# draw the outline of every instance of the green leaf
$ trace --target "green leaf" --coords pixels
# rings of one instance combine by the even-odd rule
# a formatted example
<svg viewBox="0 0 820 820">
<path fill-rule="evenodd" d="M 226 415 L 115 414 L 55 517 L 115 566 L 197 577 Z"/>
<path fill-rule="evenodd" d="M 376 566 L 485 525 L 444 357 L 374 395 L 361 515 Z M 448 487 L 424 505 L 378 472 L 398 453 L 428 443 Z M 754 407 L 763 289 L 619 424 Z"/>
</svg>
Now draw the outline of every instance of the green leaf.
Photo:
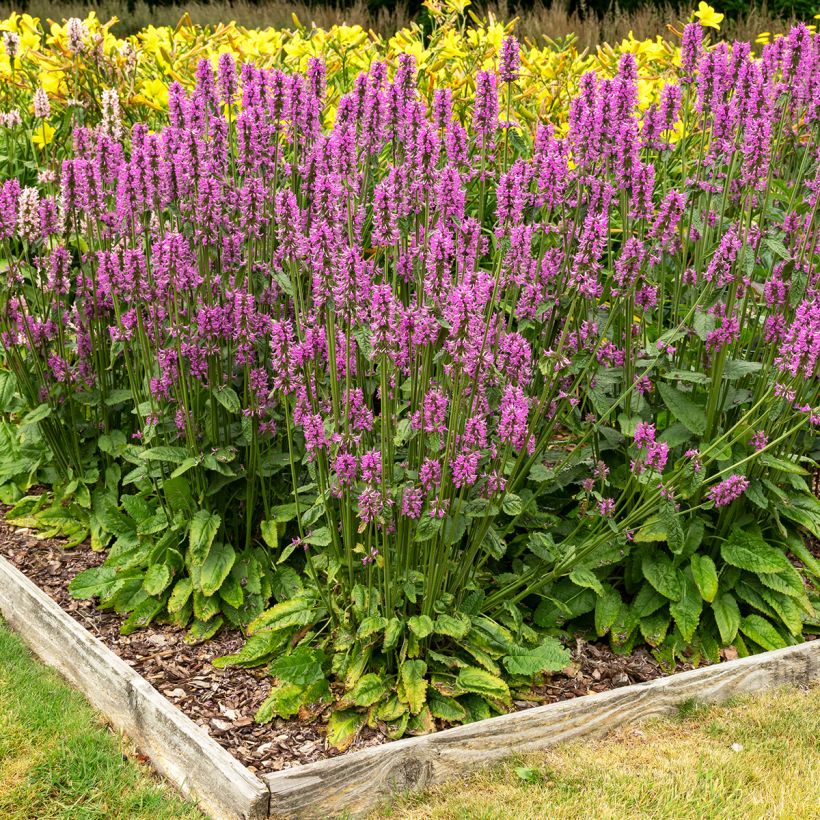
<svg viewBox="0 0 820 820">
<path fill-rule="evenodd" d="M 548 671 L 553 672 L 562 670 L 569 665 L 571 658 L 570 654 L 556 639 L 548 638 L 541 645 L 532 648 L 515 647 L 508 656 L 503 659 L 503 663 L 509 673 L 515 675 L 532 676 L 540 672 Z"/>
<path fill-rule="evenodd" d="M 740 631 L 750 639 L 766 650 L 773 650 L 783 648 L 787 646 L 787 644 L 782 637 L 772 625 L 764 618 L 756 614 L 750 614 L 742 619 L 740 625 Z"/>
<path fill-rule="evenodd" d="M 697 554 L 691 555 L 690 564 L 694 581 L 703 599 L 708 602 L 713 602 L 718 590 L 718 578 L 716 568 L 714 562 L 709 556 Z"/>
<path fill-rule="evenodd" d="M 120 627 L 120 634 L 126 636 L 140 629 L 147 627 L 160 613 L 165 608 L 164 600 L 153 597 L 149 597 L 139 603 Z"/>
<path fill-rule="evenodd" d="M 723 372 L 723 378 L 727 380 L 735 380 L 756 373 L 762 369 L 763 365 L 759 362 L 740 360 L 730 360 L 725 361 Z"/>
<path fill-rule="evenodd" d="M 768 589 L 762 589 L 760 593 L 776 613 L 782 622 L 793 636 L 798 637 L 802 634 L 803 628 L 803 612 L 795 599 L 783 593 Z"/>
<path fill-rule="evenodd" d="M 721 555 L 724 561 L 733 566 L 755 573 L 776 573 L 782 570 L 787 570 L 790 565 L 788 559 L 782 551 L 768 544 L 758 536 L 744 531 L 738 528 L 734 528 L 729 537 L 721 546 Z"/>
<path fill-rule="evenodd" d="M 191 596 L 193 589 L 192 580 L 187 577 L 179 580 L 176 584 L 169 599 L 167 607 L 170 614 L 177 613 L 181 611 Z"/>
<path fill-rule="evenodd" d="M 699 518 L 695 518 L 690 524 L 686 532 L 686 536 L 683 555 L 692 555 L 700 546 L 703 539 L 705 528 L 703 521 Z"/>
<path fill-rule="evenodd" d="M 127 441 L 125 436 L 120 430 L 115 430 L 108 434 L 101 435 L 98 440 L 97 445 L 100 451 L 118 457 L 125 453 Z"/>
<path fill-rule="evenodd" d="M 217 615 L 207 621 L 196 619 L 184 638 L 185 644 L 195 644 L 203 642 L 213 637 L 223 624 L 224 620 L 221 615 Z"/>
<path fill-rule="evenodd" d="M 274 521 L 278 523 L 285 523 L 297 517 L 298 511 L 298 506 L 294 503 L 289 503 L 276 506 L 271 509 Z"/>
<path fill-rule="evenodd" d="M 306 687 L 324 678 L 323 665 L 324 653 L 319 650 L 306 647 L 298 647 L 289 654 L 278 657 L 270 665 L 269 670 L 272 675 L 284 683 L 294 684 L 302 687 Z"/>
<path fill-rule="evenodd" d="M 206 596 L 199 589 L 194 589 L 193 596 L 193 609 L 195 617 L 199 620 L 204 622 L 210 620 L 221 611 L 221 603 L 218 596 Z"/>
<path fill-rule="evenodd" d="M 314 617 L 314 603 L 312 599 L 305 596 L 298 596 L 278 603 L 261 614 L 248 625 L 248 633 L 252 634 L 265 630 L 277 630 L 289 628 L 295 626 L 303 626 L 309 624 Z"/>
<path fill-rule="evenodd" d="M 142 451 L 139 456 L 143 461 L 153 461 L 180 464 L 188 457 L 188 452 L 185 448 L 169 446 L 159 446 Z"/>
<path fill-rule="evenodd" d="M 257 711 L 254 719 L 256 723 L 263 724 L 269 722 L 277 716 L 287 719 L 297 714 L 304 700 L 305 693 L 303 687 L 293 684 L 284 684 L 273 688 L 268 696 L 262 703 Z"/>
<path fill-rule="evenodd" d="M 189 529 L 189 540 L 191 556 L 195 565 L 202 564 L 208 556 L 213 542 L 221 524 L 221 519 L 219 515 L 201 509 L 192 518 Z"/>
<path fill-rule="evenodd" d="M 427 683 L 424 678 L 427 670 L 427 664 L 420 660 L 406 660 L 400 666 L 400 678 L 405 694 L 405 700 L 408 704 L 412 714 L 418 714 L 426 702 Z"/>
<path fill-rule="evenodd" d="M 408 712 L 407 706 L 399 700 L 397 696 L 393 695 L 384 702 L 379 705 L 374 711 L 377 718 L 386 722 L 391 722 L 399 719 L 400 717 Z"/>
<path fill-rule="evenodd" d="M 169 507 L 173 512 L 181 510 L 189 510 L 193 508 L 194 504 L 188 479 L 181 474 L 174 478 L 169 478 L 164 481 L 162 485 L 162 489 Z M 161 515 L 167 521 L 163 512 L 159 511 L 158 518 Z"/>
<path fill-rule="evenodd" d="M 373 615 L 364 618 L 361 622 L 357 631 L 357 637 L 361 639 L 365 639 L 379 633 L 383 632 L 388 624 L 387 619 L 382 616 Z"/>
<path fill-rule="evenodd" d="M 710 380 L 708 375 L 699 371 L 679 370 L 671 370 L 664 375 L 664 378 L 673 381 L 682 381 L 699 384 L 708 384 Z"/>
<path fill-rule="evenodd" d="M 455 516 L 449 515 L 445 518 L 441 533 L 443 543 L 449 546 L 460 542 L 466 530 L 467 524 L 467 520 L 465 516 L 461 515 Z"/>
<path fill-rule="evenodd" d="M 218 403 L 227 411 L 234 414 L 239 412 L 241 408 L 240 400 L 236 392 L 230 387 L 222 387 L 214 390 L 214 395 Z"/>
<path fill-rule="evenodd" d="M 473 693 L 508 703 L 510 702 L 510 694 L 508 686 L 501 678 L 481 669 L 474 667 L 467 667 L 460 670 L 456 683 L 459 691 Z"/>
<path fill-rule="evenodd" d="M 277 522 L 273 520 L 266 520 L 261 522 L 260 527 L 262 537 L 266 545 L 273 550 L 278 549 L 278 533 Z"/>
<path fill-rule="evenodd" d="M 685 545 L 685 537 L 680 517 L 676 515 L 673 504 L 665 502 L 660 505 L 658 516 L 663 524 L 667 535 L 667 543 L 671 552 L 677 555 L 683 552 Z"/>
<path fill-rule="evenodd" d="M 52 411 L 51 407 L 47 404 L 43 403 L 30 411 L 21 419 L 19 423 L 21 427 L 23 427 L 34 424 L 45 419 L 51 415 Z"/>
<path fill-rule="evenodd" d="M 424 514 L 419 520 L 416 526 L 415 541 L 421 542 L 434 538 L 438 533 L 442 526 L 442 519 L 440 518 Z"/>
<path fill-rule="evenodd" d="M 592 570 L 586 569 L 575 569 L 569 576 L 570 580 L 579 587 L 593 589 L 599 596 L 604 594 L 604 589 L 601 582 Z"/>
<path fill-rule="evenodd" d="M 668 610 L 664 607 L 647 616 L 642 618 L 639 623 L 640 631 L 646 642 L 651 646 L 656 647 L 663 643 L 667 633 L 671 620 Z"/>
<path fill-rule="evenodd" d="M 434 631 L 438 634 L 446 635 L 457 640 L 464 638 L 470 630 L 471 626 L 471 621 L 469 617 L 461 613 L 454 616 L 446 614 L 442 614 L 437 617 L 434 627 Z"/>
<path fill-rule="evenodd" d="M 13 405 L 13 401 L 17 387 L 16 378 L 14 374 L 8 371 L 0 371 L 0 412 L 9 412 Z"/>
<path fill-rule="evenodd" d="M 212 666 L 218 669 L 234 666 L 252 667 L 267 662 L 271 655 L 281 649 L 290 640 L 285 632 L 263 632 L 249 637 L 237 653 L 216 658 L 211 661 Z"/>
<path fill-rule="evenodd" d="M 330 717 L 327 728 L 327 741 L 339 751 L 344 751 L 350 746 L 365 721 L 365 715 L 361 712 L 353 709 L 335 710 Z"/>
<path fill-rule="evenodd" d="M 633 608 L 637 617 L 642 618 L 647 617 L 668 603 L 668 600 L 654 589 L 649 583 L 644 583 L 632 603 Z"/>
<path fill-rule="evenodd" d="M 389 690 L 387 685 L 380 675 L 373 673 L 368 673 L 361 677 L 352 690 L 346 697 L 353 704 L 360 707 L 368 707 L 383 699 L 388 694 Z"/>
<path fill-rule="evenodd" d="M 469 723 L 487 719 L 491 716 L 489 705 L 485 699 L 476 694 L 471 693 L 460 697 L 459 701 L 468 713 L 467 722 Z"/>
<path fill-rule="evenodd" d="M 760 464 L 780 472 L 806 476 L 809 472 L 794 462 L 790 460 L 779 458 L 767 452 L 762 452 L 757 456 L 757 460 Z"/>
<path fill-rule="evenodd" d="M 502 502 L 502 508 L 505 513 L 511 516 L 518 516 L 523 510 L 523 503 L 521 498 L 517 494 L 511 493 L 506 493 Z"/>
<path fill-rule="evenodd" d="M 383 645 L 384 650 L 388 651 L 396 646 L 401 635 L 403 626 L 402 621 L 396 617 L 392 617 L 388 622 L 385 629 L 385 635 Z"/>
<path fill-rule="evenodd" d="M 219 589 L 219 597 L 231 607 L 238 610 L 242 607 L 245 601 L 245 594 L 240 580 L 232 569 L 231 573 L 227 577 L 223 582 Z M 247 616 L 252 618 L 252 615 Z"/>
<path fill-rule="evenodd" d="M 537 531 L 530 533 L 527 545 L 528 549 L 537 557 L 543 561 L 554 564 L 558 555 L 558 551 L 551 534 L 544 532 Z"/>
<path fill-rule="evenodd" d="M 218 591 L 230 572 L 236 559 L 236 553 L 230 544 L 219 542 L 213 542 L 207 557 L 200 568 L 199 577 L 199 588 L 204 595 L 213 595 Z"/>
<path fill-rule="evenodd" d="M 734 641 L 741 623 L 741 614 L 736 600 L 731 593 L 722 593 L 712 603 L 713 614 L 718 627 L 723 645 L 729 645 Z"/>
<path fill-rule="evenodd" d="M 820 580 L 820 562 L 810 551 L 799 534 L 794 534 L 789 539 L 789 550 L 803 565 L 804 569 L 816 579 Z"/>
<path fill-rule="evenodd" d="M 685 642 L 691 643 L 700 620 L 703 602 L 700 592 L 694 582 L 686 573 L 682 575 L 682 594 L 679 600 L 670 602 L 669 610 Z"/>
<path fill-rule="evenodd" d="M 283 601 L 297 596 L 304 588 L 300 576 L 293 567 L 285 565 L 277 568 L 270 578 L 271 590 L 274 598 L 279 601 Z M 261 580 L 259 577 L 257 567 L 256 582 L 257 586 L 261 585 Z M 257 593 L 261 593 L 261 588 Z"/>
<path fill-rule="evenodd" d="M 467 716 L 467 711 L 455 698 L 448 696 L 442 694 L 432 687 L 428 689 L 427 701 L 428 707 L 433 716 L 442 720 L 452 723 L 460 723 L 466 720 Z"/>
<path fill-rule="evenodd" d="M 642 563 L 642 571 L 645 578 L 654 588 L 668 599 L 676 601 L 680 599 L 683 593 L 683 588 L 679 574 L 669 558 L 658 550 L 650 550 L 644 557 Z"/>
<path fill-rule="evenodd" d="M 596 633 L 600 637 L 606 634 L 615 622 L 621 609 L 622 603 L 621 596 L 614 587 L 609 586 L 604 589 L 604 593 L 597 598 L 594 616 Z"/>
<path fill-rule="evenodd" d="M 659 382 L 656 386 L 665 404 L 674 415 L 677 421 L 679 421 L 691 431 L 697 435 L 702 435 L 706 432 L 707 418 L 704 409 L 693 401 L 690 394 L 684 393 L 666 382 Z"/>
<path fill-rule="evenodd" d="M 96 596 L 105 597 L 111 594 L 116 588 L 118 582 L 116 569 L 109 567 L 101 566 L 87 569 L 77 575 L 69 584 L 69 591 L 73 598 L 86 599 Z"/>
<path fill-rule="evenodd" d="M 516 776 L 520 779 L 528 783 L 535 784 L 542 782 L 544 778 L 542 773 L 537 769 L 526 767 L 517 767 L 515 770 Z"/>
<path fill-rule="evenodd" d="M 170 568 L 164 564 L 152 564 L 147 571 L 143 583 L 143 588 L 149 595 L 158 596 L 168 587 L 172 580 L 172 573 Z"/>
<path fill-rule="evenodd" d="M 660 519 L 658 516 L 651 516 L 639 529 L 635 534 L 634 539 L 635 543 L 642 543 L 661 542 L 666 541 L 668 536 L 665 524 Z"/>
<path fill-rule="evenodd" d="M 422 639 L 430 635 L 434 630 L 434 624 L 431 618 L 427 615 L 411 616 L 407 622 L 409 628 L 417 638 Z"/>
<path fill-rule="evenodd" d="M 760 573 L 758 577 L 764 585 L 772 589 L 794 598 L 803 598 L 807 593 L 800 574 L 795 568 L 790 565 L 788 569 L 784 569 L 777 573 Z"/>
<path fill-rule="evenodd" d="M 507 548 L 506 542 L 502 539 L 495 526 L 491 525 L 487 530 L 481 545 L 494 559 L 499 560 L 504 556 Z"/>
<path fill-rule="evenodd" d="M 328 527 L 322 527 L 306 535 L 305 540 L 306 543 L 315 546 L 324 547 L 330 545 L 332 539 L 332 535 Z"/>
<path fill-rule="evenodd" d="M 785 503 L 778 507 L 778 512 L 801 525 L 820 540 L 820 501 L 813 496 L 802 494 L 790 498 L 788 503 Z"/>
</svg>

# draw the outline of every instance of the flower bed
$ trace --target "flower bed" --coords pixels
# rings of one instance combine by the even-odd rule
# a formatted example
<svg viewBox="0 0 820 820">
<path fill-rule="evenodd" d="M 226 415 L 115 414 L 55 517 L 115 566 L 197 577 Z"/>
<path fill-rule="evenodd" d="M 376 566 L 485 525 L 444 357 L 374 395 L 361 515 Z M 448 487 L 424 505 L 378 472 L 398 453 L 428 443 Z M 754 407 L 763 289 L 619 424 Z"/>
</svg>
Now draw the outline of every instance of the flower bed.
<svg viewBox="0 0 820 820">
<path fill-rule="evenodd" d="M 190 644 L 212 639 L 222 629 L 241 629 L 248 642 L 213 665 L 267 668 L 275 683 L 254 716 L 261 724 L 330 709 L 325 736 L 340 751 L 370 732 L 396 738 L 511 711 L 569 663 L 568 636 L 583 629 L 625 655 L 644 642 L 661 663 L 716 661 L 728 645 L 741 655 L 787 647 L 817 628 L 819 566 L 803 538 L 820 532 L 820 504 L 808 486 L 818 443 L 820 111 L 820 38 L 802 25 L 753 56 L 748 44 L 709 43 L 699 22 L 682 32 L 680 59 L 650 105 L 642 104 L 638 59 L 625 52 L 612 76 L 584 73 L 562 116 L 540 122 L 524 92 L 534 75 L 513 36 L 501 43 L 497 70 L 474 71 L 475 94 L 428 82 L 411 53 L 328 87 L 326 63 L 311 57 L 303 73 L 236 63 L 230 53 L 198 63 L 194 88 L 170 85 L 166 125 L 125 128 L 117 90 L 103 92 L 97 126 L 75 119 L 71 155 L 41 154 L 37 188 L 8 179 L 0 190 L 0 237 L 8 271 L 0 296 L 2 486 L 11 522 L 107 550 L 105 562 L 77 575 L 70 592 L 123 615 L 126 636 L 157 621 L 185 629 Z M 39 87 L 31 105 L 45 147 L 51 100 Z M 75 21 L 68 36 L 78 54 L 86 35 Z M 26 494 L 39 481 L 50 491 Z"/>
</svg>

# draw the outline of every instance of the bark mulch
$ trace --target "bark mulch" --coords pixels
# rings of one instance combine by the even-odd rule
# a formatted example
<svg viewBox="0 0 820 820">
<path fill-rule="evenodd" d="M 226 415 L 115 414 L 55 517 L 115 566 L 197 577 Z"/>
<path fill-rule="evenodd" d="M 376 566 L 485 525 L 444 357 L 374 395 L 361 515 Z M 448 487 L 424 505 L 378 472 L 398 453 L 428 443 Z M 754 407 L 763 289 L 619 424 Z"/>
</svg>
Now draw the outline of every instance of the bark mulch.
<svg viewBox="0 0 820 820">
<path fill-rule="evenodd" d="M 80 571 L 102 563 L 106 553 L 93 552 L 87 544 L 66 551 L 58 540 L 36 539 L 30 530 L 13 528 L 0 522 L 0 552 L 74 618 L 124 660 L 249 769 L 262 774 L 340 754 L 325 743 L 324 726 L 329 710 L 303 715 L 301 720 L 277 720 L 262 726 L 254 724 L 252 717 L 270 690 L 271 680 L 264 668 L 253 670 L 234 668 L 219 670 L 211 666 L 211 659 L 237 651 L 244 641 L 238 631 L 223 630 L 213 640 L 192 647 L 183 642 L 184 630 L 158 623 L 126 637 L 118 632 L 124 617 L 114 613 L 97 609 L 92 601 L 77 601 L 69 595 L 67 585 Z M 518 710 L 658 678 L 666 673 L 645 649 L 638 649 L 628 656 L 615 655 L 607 646 L 578 639 L 573 649 L 571 666 L 537 689 L 538 701 L 516 701 Z M 388 741 L 380 730 L 364 729 L 349 750 L 356 750 Z M 682 664 L 674 672 L 692 667 Z"/>
</svg>

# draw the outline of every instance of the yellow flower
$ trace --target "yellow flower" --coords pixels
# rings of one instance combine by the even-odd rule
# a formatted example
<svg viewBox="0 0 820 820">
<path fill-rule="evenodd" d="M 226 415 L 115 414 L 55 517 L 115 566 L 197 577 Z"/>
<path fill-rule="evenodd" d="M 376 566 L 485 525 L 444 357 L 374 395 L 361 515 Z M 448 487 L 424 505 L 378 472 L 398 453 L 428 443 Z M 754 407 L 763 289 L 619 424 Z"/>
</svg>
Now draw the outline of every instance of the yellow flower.
<svg viewBox="0 0 820 820">
<path fill-rule="evenodd" d="M 446 0 L 445 4 L 449 10 L 461 14 L 464 12 L 467 7 L 471 5 L 471 0 Z"/>
<path fill-rule="evenodd" d="M 48 122 L 44 121 L 38 125 L 32 138 L 32 143 L 38 147 L 42 148 L 52 142 L 55 132 L 55 130 Z"/>
<path fill-rule="evenodd" d="M 157 78 L 143 80 L 141 86 L 139 95 L 145 103 L 154 108 L 161 110 L 168 106 L 168 89 L 165 83 Z"/>
<path fill-rule="evenodd" d="M 724 15 L 717 12 L 703 0 L 698 5 L 698 10 L 694 15 L 700 22 L 703 27 L 711 27 L 720 30 L 720 24 L 724 18 Z"/>
<path fill-rule="evenodd" d="M 39 84 L 47 93 L 49 97 L 55 97 L 60 96 L 62 90 L 61 86 L 65 75 L 63 71 L 59 70 L 53 70 L 41 69 L 39 73 Z"/>
</svg>

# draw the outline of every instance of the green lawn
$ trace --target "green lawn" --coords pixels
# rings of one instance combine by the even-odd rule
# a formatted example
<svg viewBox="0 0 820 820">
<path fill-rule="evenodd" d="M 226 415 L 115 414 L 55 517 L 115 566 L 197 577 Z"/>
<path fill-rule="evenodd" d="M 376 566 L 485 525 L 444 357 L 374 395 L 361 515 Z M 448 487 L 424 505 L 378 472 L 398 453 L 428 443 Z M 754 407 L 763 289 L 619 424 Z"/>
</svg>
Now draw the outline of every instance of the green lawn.
<svg viewBox="0 0 820 820">
<path fill-rule="evenodd" d="M 599 742 L 579 742 L 544 753 L 531 755 L 478 774 L 472 778 L 398 800 L 389 809 L 374 816 L 408 820 L 447 819 L 484 820 L 513 818 L 520 820 L 603 818 L 676 818 L 698 818 L 812 820 L 820 817 L 820 686 L 807 691 L 786 690 L 740 699 L 724 707 L 684 709 L 679 720 L 658 722 L 620 731 Z"/>
<path fill-rule="evenodd" d="M 151 774 L 149 768 L 123 756 L 134 752 L 125 741 L 107 729 L 82 697 L 68 686 L 55 674 L 37 662 L 18 638 L 0 620 L 0 817 L 4 820 L 21 820 L 63 818 L 67 820 L 118 819 L 126 820 L 203 817 L 192 804 L 183 800 Z"/>
</svg>

